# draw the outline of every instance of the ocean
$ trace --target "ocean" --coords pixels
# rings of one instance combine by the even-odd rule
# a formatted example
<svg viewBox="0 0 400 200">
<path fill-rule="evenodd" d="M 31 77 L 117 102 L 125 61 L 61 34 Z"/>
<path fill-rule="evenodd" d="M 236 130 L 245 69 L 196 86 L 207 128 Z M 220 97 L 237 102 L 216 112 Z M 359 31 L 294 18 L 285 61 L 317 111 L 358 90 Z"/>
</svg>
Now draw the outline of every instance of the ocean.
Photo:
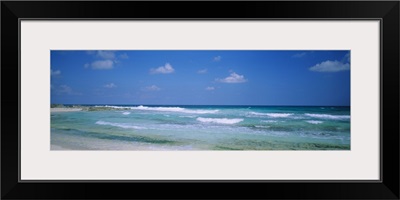
<svg viewBox="0 0 400 200">
<path fill-rule="evenodd" d="M 149 151 L 156 150 L 160 151 L 193 150 L 338 150 L 350 150 L 350 107 L 320 106 L 196 106 L 179 105 L 175 106 L 155 105 L 87 105 L 73 107 L 82 109 L 82 111 L 66 112 L 51 112 L 51 150 L 132 150 Z"/>
</svg>

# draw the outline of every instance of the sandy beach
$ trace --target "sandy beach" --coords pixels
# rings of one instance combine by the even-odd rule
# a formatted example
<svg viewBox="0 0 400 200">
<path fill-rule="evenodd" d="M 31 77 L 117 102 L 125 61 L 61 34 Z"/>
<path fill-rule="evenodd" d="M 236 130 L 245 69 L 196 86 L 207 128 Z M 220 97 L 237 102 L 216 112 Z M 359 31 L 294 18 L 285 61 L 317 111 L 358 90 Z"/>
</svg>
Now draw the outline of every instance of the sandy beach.
<svg viewBox="0 0 400 200">
<path fill-rule="evenodd" d="M 73 112 L 80 111 L 83 109 L 79 108 L 51 108 L 51 112 Z"/>
</svg>

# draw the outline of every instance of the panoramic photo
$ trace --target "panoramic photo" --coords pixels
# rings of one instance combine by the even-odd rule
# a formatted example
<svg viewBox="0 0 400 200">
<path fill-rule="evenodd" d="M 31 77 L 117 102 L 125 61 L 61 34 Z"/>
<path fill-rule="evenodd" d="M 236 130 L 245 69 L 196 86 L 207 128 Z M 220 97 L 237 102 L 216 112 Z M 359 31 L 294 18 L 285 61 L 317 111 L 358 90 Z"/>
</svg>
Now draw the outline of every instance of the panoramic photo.
<svg viewBox="0 0 400 200">
<path fill-rule="evenodd" d="M 345 50 L 178 50 L 51 50 L 50 89 L 51 150 L 126 150 L 149 151 L 190 151 L 205 150 L 209 151 L 300 150 L 350 150 L 351 133 L 350 124 L 350 51 Z"/>
</svg>

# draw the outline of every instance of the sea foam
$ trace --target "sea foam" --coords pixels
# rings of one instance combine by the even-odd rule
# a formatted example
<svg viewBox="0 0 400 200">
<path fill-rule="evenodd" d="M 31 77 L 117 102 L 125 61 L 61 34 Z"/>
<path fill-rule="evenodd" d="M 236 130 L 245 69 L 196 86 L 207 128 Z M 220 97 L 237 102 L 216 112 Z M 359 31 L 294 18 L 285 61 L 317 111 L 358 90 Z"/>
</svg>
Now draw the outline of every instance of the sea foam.
<svg viewBox="0 0 400 200">
<path fill-rule="evenodd" d="M 274 118 L 285 118 L 293 115 L 293 113 L 265 113 L 253 112 L 249 112 L 249 114 L 259 116 L 266 116 Z"/>
<path fill-rule="evenodd" d="M 293 113 L 267 113 L 267 116 L 275 118 L 285 118 L 293 115 Z"/>
<path fill-rule="evenodd" d="M 324 122 L 320 121 L 314 120 L 305 121 L 308 123 L 313 124 L 320 124 Z"/>
<path fill-rule="evenodd" d="M 116 127 L 118 127 L 126 129 L 146 129 L 145 127 L 141 127 L 127 124 L 123 123 L 115 123 L 103 121 L 97 121 L 96 124 L 101 125 L 108 125 Z"/>
<path fill-rule="evenodd" d="M 267 113 L 251 112 L 247 113 L 251 115 L 262 116 L 267 116 Z"/>
<path fill-rule="evenodd" d="M 315 118 L 327 119 L 342 120 L 346 119 L 350 119 L 350 115 L 337 115 L 321 114 L 313 114 L 307 113 L 304 115 Z"/>
<path fill-rule="evenodd" d="M 194 114 L 213 114 L 219 112 L 219 110 L 205 110 L 193 109 L 189 109 L 178 107 L 152 107 L 142 106 L 143 105 L 135 107 L 129 107 L 133 110 L 140 110 L 153 111 L 172 112 L 176 112 Z"/>
<path fill-rule="evenodd" d="M 198 117 L 197 120 L 201 122 L 207 123 L 211 123 L 226 124 L 235 124 L 240 122 L 244 120 L 243 119 L 237 118 L 230 119 L 226 118 L 206 118 Z"/>
</svg>

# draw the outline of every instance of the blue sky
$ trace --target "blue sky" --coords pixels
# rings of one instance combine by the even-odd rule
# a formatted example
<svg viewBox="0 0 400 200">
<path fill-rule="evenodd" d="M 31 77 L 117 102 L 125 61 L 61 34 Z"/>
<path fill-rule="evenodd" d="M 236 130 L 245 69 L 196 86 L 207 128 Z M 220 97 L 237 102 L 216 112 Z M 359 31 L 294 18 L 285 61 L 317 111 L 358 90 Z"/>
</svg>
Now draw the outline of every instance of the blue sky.
<svg viewBox="0 0 400 200">
<path fill-rule="evenodd" d="M 350 106 L 350 51 L 283 51 L 217 50 L 151 50 L 119 51 L 70 51 L 52 50 L 51 55 L 51 103 L 64 104 L 106 104 L 179 105 L 305 105 L 314 106 L 327 105 Z"/>
</svg>

